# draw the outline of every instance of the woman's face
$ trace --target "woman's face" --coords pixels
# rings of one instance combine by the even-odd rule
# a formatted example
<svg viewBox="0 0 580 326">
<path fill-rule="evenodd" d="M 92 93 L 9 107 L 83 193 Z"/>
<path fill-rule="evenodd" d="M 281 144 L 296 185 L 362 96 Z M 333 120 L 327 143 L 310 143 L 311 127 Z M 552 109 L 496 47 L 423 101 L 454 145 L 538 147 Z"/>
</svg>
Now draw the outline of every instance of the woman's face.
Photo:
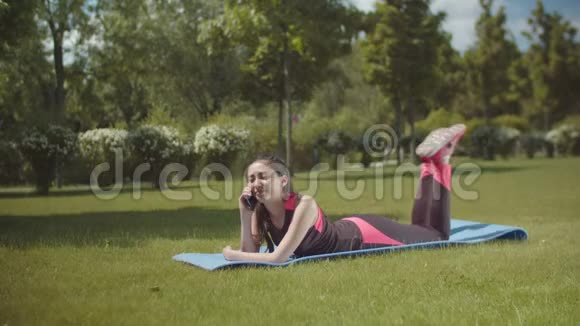
<svg viewBox="0 0 580 326">
<path fill-rule="evenodd" d="M 284 195 L 284 188 L 288 182 L 288 177 L 284 175 L 280 176 L 276 171 L 262 161 L 257 161 L 248 166 L 247 177 L 247 183 L 252 186 L 252 191 L 255 196 L 260 202 L 264 202 L 282 200 Z"/>
</svg>

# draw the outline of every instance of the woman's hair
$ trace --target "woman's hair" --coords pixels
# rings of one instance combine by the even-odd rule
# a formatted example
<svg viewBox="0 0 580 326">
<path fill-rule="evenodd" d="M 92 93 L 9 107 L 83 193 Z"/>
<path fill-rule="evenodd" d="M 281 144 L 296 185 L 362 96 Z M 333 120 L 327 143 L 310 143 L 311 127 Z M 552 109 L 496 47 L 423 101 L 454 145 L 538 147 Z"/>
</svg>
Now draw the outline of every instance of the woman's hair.
<svg viewBox="0 0 580 326">
<path fill-rule="evenodd" d="M 252 238 L 255 244 L 259 246 L 263 240 L 266 240 L 268 251 L 273 253 L 274 249 L 273 241 L 268 233 L 268 231 L 272 226 L 270 215 L 264 204 L 258 202 L 255 208 L 255 213 L 256 211 L 258 234 L 252 234 Z M 290 174 L 285 162 L 280 158 L 271 154 L 260 154 L 253 162 L 260 162 L 274 170 L 279 176 L 284 176 L 290 177 Z M 288 179 L 288 183 L 283 190 L 286 193 L 290 193 L 292 188 L 291 187 L 290 179 Z M 247 172 L 246 177 L 247 179 Z"/>
</svg>

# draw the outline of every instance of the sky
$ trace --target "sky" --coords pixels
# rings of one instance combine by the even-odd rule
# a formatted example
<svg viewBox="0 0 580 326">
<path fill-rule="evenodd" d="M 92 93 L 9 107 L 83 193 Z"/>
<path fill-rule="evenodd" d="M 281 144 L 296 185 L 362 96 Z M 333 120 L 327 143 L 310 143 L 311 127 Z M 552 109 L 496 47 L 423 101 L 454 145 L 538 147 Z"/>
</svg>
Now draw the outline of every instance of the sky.
<svg viewBox="0 0 580 326">
<path fill-rule="evenodd" d="M 443 11 L 447 13 L 447 18 L 443 25 L 443 29 L 451 33 L 453 37 L 452 42 L 455 49 L 463 52 L 475 43 L 475 24 L 481 12 L 481 8 L 478 0 L 432 0 L 431 9 L 434 11 Z M 531 12 L 536 5 L 536 0 L 496 0 L 493 7 L 497 10 L 500 6 L 505 6 L 508 20 L 507 25 L 520 49 L 525 50 L 530 45 L 526 38 L 522 36 L 521 31 L 528 29 L 527 20 Z M 543 0 L 544 6 L 547 12 L 557 11 L 567 20 L 571 22 L 580 32 L 580 1 L 576 0 Z M 373 11 L 375 0 L 350 0 L 355 6 L 364 11 Z"/>
<path fill-rule="evenodd" d="M 479 0 L 432 0 L 431 9 L 435 11 L 443 11 L 447 13 L 443 28 L 452 34 L 452 45 L 462 53 L 475 43 L 475 24 L 481 12 Z M 508 20 L 507 25 L 520 49 L 524 50 L 528 48 L 529 42 L 520 32 L 527 29 L 527 19 L 536 4 L 536 0 L 495 0 L 494 11 L 501 5 L 505 6 Z M 579 31 L 576 40 L 580 42 L 580 0 L 544 0 L 544 6 L 548 12 L 558 11 L 567 20 L 571 22 Z M 70 32 L 65 32 L 64 46 L 65 50 L 65 64 L 67 65 L 73 62 L 72 50 L 80 36 L 77 30 Z M 376 0 L 347 0 L 363 11 L 373 11 Z M 52 38 L 46 38 L 45 43 L 46 51 L 52 51 Z M 94 45 L 99 42 L 95 37 L 89 42 Z"/>
</svg>

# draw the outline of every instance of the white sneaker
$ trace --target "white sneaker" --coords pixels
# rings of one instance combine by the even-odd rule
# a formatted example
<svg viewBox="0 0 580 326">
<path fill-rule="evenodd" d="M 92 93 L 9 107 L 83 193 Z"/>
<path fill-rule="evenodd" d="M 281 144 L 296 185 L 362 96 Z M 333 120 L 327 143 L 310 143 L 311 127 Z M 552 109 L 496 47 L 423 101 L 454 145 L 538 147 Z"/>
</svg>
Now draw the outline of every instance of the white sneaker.
<svg viewBox="0 0 580 326">
<path fill-rule="evenodd" d="M 439 163 L 442 161 L 448 161 L 453 152 L 456 145 L 461 138 L 465 134 L 466 126 L 463 124 L 457 124 L 447 128 L 441 128 L 433 130 L 416 149 L 416 153 L 423 161 L 432 161 Z"/>
</svg>

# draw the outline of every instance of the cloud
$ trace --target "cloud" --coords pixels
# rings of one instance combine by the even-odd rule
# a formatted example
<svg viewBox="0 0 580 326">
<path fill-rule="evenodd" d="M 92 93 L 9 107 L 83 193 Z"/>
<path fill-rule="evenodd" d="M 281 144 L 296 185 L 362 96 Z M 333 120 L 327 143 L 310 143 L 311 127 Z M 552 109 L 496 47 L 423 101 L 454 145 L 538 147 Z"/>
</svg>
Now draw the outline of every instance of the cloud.
<svg viewBox="0 0 580 326">
<path fill-rule="evenodd" d="M 452 46 L 462 52 L 475 43 L 475 24 L 481 12 L 481 9 L 478 0 L 464 0 L 460 1 L 454 0 L 434 0 L 431 6 L 432 12 L 437 12 L 441 11 L 446 12 L 447 16 L 443 24 L 443 29 L 452 34 Z"/>
<path fill-rule="evenodd" d="M 474 43 L 475 37 L 475 24 L 481 11 L 478 0 L 434 0 L 431 5 L 432 12 L 443 11 L 447 13 L 447 17 L 443 25 L 443 29 L 451 33 L 453 37 L 451 42 L 455 48 L 461 51 L 465 50 Z M 374 6 L 375 0 L 351 0 L 354 5 L 361 10 L 368 12 L 374 10 Z M 495 2 L 500 5 L 503 4 L 504 0 Z"/>
<path fill-rule="evenodd" d="M 452 44 L 454 48 L 462 52 L 475 44 L 476 38 L 475 25 L 482 11 L 479 0 L 433 0 L 431 4 L 431 10 L 434 12 L 444 11 L 447 15 L 446 19 L 443 24 L 443 29 L 452 35 Z M 492 10 L 495 15 L 500 6 L 504 6 L 506 9 L 507 17 L 506 28 L 513 36 L 519 48 L 523 50 L 528 49 L 530 42 L 520 33 L 525 30 L 529 30 L 527 19 L 531 11 L 535 5 L 535 0 L 495 0 Z M 580 34 L 580 13 L 578 1 L 568 0 L 555 0 L 551 1 L 543 1 L 548 12 L 557 11 L 564 16 L 564 20 L 569 20 L 573 26 L 577 28 Z M 354 5 L 360 9 L 368 12 L 374 10 L 374 6 L 375 0 L 350 0 Z"/>
<path fill-rule="evenodd" d="M 444 11 L 448 13 L 450 17 L 467 18 L 477 18 L 479 14 L 480 8 L 478 0 L 465 0 L 461 1 L 451 0 L 435 0 L 431 5 L 431 9 L 434 11 Z"/>
<path fill-rule="evenodd" d="M 522 34 L 523 31 L 531 31 L 526 18 L 524 17 L 515 20 L 508 21 L 506 28 L 511 35 L 513 35 L 515 41 L 519 48 L 523 49 L 527 49 L 530 45 L 530 41 L 524 36 Z"/>
<path fill-rule="evenodd" d="M 572 26 L 574 26 L 579 32 L 580 30 L 580 16 L 576 16 L 569 19 Z M 566 19 L 566 17 L 563 18 Z"/>
<path fill-rule="evenodd" d="M 351 0 L 352 3 L 359 9 L 366 12 L 369 12 L 375 10 L 374 5 L 376 1 L 377 0 Z"/>
</svg>

